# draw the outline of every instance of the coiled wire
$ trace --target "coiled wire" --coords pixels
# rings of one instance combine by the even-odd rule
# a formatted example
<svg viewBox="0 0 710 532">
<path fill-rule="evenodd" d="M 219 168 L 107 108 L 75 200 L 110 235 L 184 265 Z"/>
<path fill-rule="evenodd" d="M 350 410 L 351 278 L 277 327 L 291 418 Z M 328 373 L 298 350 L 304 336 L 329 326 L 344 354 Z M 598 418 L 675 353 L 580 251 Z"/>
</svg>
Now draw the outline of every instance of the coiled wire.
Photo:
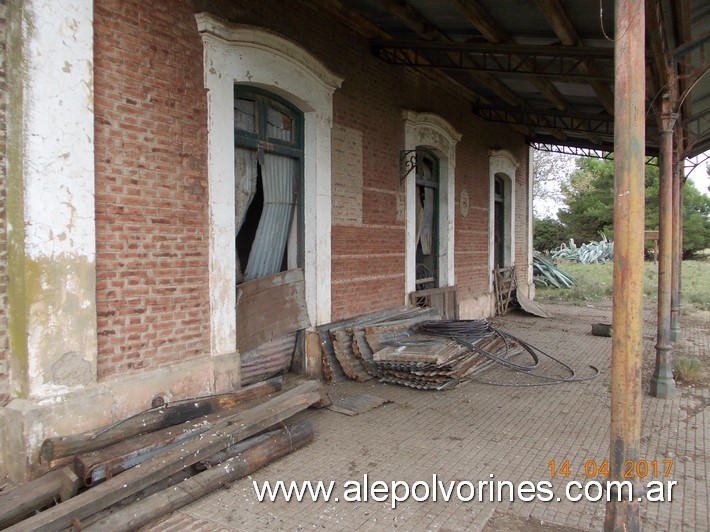
<svg viewBox="0 0 710 532">
<path fill-rule="evenodd" d="M 481 381 L 487 384 L 518 387 L 547 385 L 591 380 L 599 374 L 599 370 L 593 365 L 588 366 L 593 372 L 590 376 L 577 377 L 574 369 L 557 358 L 513 335 L 490 326 L 486 320 L 432 320 L 422 322 L 413 327 L 415 331 L 425 335 L 450 338 L 465 347 L 484 356 L 490 360 L 511 369 L 545 381 L 536 383 L 505 383 Z M 558 377 L 533 372 L 540 364 L 538 353 L 548 358 L 565 369 L 569 373 L 569 377 Z M 502 357 L 474 345 L 479 341 L 492 335 L 497 335 L 504 341 L 505 351 Z M 510 351 L 510 345 L 509 340 L 516 342 L 529 354 L 533 361 L 532 365 L 523 365 L 514 363 L 506 359 Z"/>
</svg>

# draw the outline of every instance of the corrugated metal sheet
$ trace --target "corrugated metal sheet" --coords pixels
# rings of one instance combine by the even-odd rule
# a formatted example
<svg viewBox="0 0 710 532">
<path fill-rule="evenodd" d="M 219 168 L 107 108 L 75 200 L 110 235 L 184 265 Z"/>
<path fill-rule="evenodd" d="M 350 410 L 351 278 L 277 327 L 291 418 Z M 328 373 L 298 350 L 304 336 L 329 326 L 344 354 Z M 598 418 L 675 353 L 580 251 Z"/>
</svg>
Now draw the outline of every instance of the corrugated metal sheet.
<svg viewBox="0 0 710 532">
<path fill-rule="evenodd" d="M 241 384 L 242 386 L 267 379 L 288 370 L 295 347 L 297 333 L 294 333 L 283 336 L 266 343 L 259 347 L 241 354 Z"/>
<path fill-rule="evenodd" d="M 264 195 L 264 203 L 261 217 L 251 250 L 245 274 L 247 281 L 275 273 L 280 271 L 296 202 L 295 185 L 296 181 L 297 161 L 288 157 L 272 154 L 266 154 L 262 171 L 262 179 Z"/>
</svg>

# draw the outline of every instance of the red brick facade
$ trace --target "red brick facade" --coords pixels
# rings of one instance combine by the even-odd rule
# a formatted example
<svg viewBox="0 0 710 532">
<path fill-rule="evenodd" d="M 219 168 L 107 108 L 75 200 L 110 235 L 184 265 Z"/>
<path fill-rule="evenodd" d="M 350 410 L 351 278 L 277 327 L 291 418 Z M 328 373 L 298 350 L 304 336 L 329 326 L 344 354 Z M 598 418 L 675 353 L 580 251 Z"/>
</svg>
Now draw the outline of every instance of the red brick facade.
<svg viewBox="0 0 710 532">
<path fill-rule="evenodd" d="M 102 378 L 165 365 L 209 353 L 207 137 L 207 99 L 203 88 L 202 45 L 193 15 L 206 3 L 182 1 L 154 2 L 98 0 L 95 4 L 97 295 L 99 338 L 98 376 Z M 272 2 L 210 2 L 209 11 L 230 21 L 267 28 L 303 46 L 345 80 L 333 97 L 333 128 L 342 138 L 334 144 L 332 159 L 334 179 L 334 205 L 332 235 L 332 320 L 404 304 L 405 286 L 405 245 L 404 186 L 399 179 L 399 154 L 404 142 L 403 109 L 434 113 L 450 123 L 463 136 L 457 147 L 455 186 L 455 280 L 463 297 L 476 297 L 488 291 L 489 149 L 509 149 L 521 163 L 516 175 L 516 262 L 523 265 L 527 262 L 527 149 L 522 138 L 501 126 L 484 122 L 471 115 L 469 103 L 417 73 L 387 65 L 370 54 L 367 41 L 323 12 L 285 0 Z M 470 196 L 470 212 L 464 218 L 457 205 L 464 187 Z"/>
<path fill-rule="evenodd" d="M 99 338 L 98 372 L 99 379 L 144 368 L 162 366 L 209 352 L 207 277 L 208 273 L 206 151 L 206 102 L 202 79 L 202 50 L 191 9 L 174 2 L 95 1 L 96 218 L 97 222 L 97 306 Z"/>
</svg>

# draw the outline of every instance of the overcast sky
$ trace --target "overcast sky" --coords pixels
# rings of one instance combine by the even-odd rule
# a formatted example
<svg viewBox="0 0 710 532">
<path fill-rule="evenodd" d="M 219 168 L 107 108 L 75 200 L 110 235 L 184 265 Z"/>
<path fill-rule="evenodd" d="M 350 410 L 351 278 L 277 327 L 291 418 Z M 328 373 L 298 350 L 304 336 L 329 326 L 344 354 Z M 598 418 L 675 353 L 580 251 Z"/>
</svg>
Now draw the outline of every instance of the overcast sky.
<svg viewBox="0 0 710 532">
<path fill-rule="evenodd" d="M 698 165 L 688 176 L 694 183 L 697 189 L 701 192 L 707 195 L 710 195 L 710 190 L 707 189 L 710 185 L 710 178 L 707 173 L 706 164 L 710 155 L 710 151 L 700 155 L 696 160 L 705 161 Z"/>
</svg>

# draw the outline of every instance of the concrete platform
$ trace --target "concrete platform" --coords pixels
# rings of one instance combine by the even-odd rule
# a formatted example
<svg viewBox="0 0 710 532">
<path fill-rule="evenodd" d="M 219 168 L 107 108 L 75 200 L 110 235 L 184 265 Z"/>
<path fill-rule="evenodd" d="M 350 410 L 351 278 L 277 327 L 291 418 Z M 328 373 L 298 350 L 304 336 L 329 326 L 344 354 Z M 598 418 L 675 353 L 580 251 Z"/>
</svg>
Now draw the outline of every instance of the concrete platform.
<svg viewBox="0 0 710 532">
<path fill-rule="evenodd" d="M 357 416 L 347 416 L 326 409 L 299 414 L 316 425 L 316 439 L 312 444 L 233 484 L 229 489 L 214 492 L 144 530 L 157 531 L 196 530 L 438 530 L 601 530 L 605 513 L 605 502 L 566 501 L 564 485 L 569 481 L 605 480 L 603 476 L 586 478 L 584 466 L 600 468 L 609 455 L 610 354 L 611 338 L 591 336 L 591 323 L 611 321 L 611 306 L 606 302 L 583 306 L 546 306 L 556 318 L 548 320 L 515 313 L 492 323 L 548 352 L 584 375 L 590 374 L 589 364 L 600 369 L 599 377 L 588 381 L 540 386 L 494 386 L 481 381 L 528 384 L 533 381 L 499 369 L 482 375 L 455 390 L 441 392 L 423 391 L 373 382 L 362 384 L 347 382 L 327 387 L 331 399 L 362 394 L 376 395 L 392 402 Z M 708 530 L 710 503 L 709 485 L 710 387 L 680 386 L 674 399 L 658 400 L 647 395 L 655 354 L 655 308 L 647 308 L 644 335 L 644 386 L 641 459 L 658 464 L 657 476 L 650 470 L 644 480 L 675 481 L 671 502 L 641 502 L 641 517 L 643 530 Z M 433 474 L 446 486 L 451 482 L 494 480 L 552 482 L 553 500 L 491 502 L 487 499 L 462 502 L 458 499 L 417 502 L 411 498 L 391 509 L 391 502 L 345 502 L 346 481 L 362 481 L 366 473 L 370 484 L 376 480 L 432 483 Z M 339 502 L 318 500 L 259 502 L 251 481 L 336 481 L 332 496 L 340 496 Z M 673 356 L 692 355 L 710 364 L 710 312 L 683 315 L 683 339 L 674 346 Z M 551 460 L 557 469 L 568 459 L 571 475 L 551 477 Z M 669 478 L 664 477 L 665 460 L 674 462 Z M 564 375 L 547 360 L 542 368 Z"/>
</svg>

